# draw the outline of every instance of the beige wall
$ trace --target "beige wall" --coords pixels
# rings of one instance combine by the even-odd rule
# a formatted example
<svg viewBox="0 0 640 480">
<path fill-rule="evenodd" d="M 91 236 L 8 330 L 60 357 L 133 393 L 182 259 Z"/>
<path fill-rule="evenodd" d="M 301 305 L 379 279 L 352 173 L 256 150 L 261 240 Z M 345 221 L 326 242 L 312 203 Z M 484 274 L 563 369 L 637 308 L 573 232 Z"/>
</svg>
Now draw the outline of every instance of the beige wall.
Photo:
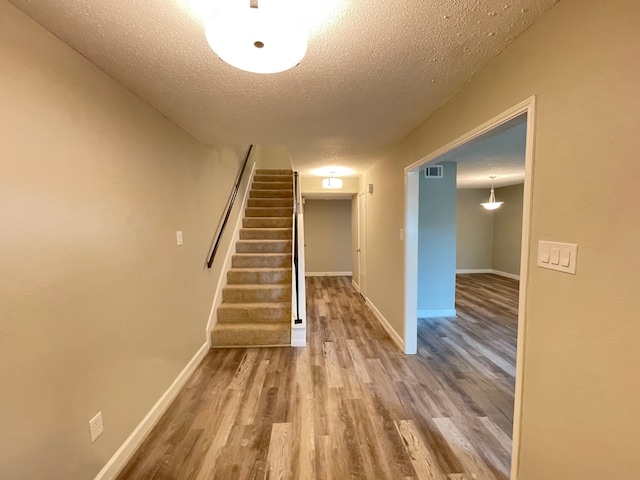
<svg viewBox="0 0 640 480">
<path fill-rule="evenodd" d="M 305 200 L 304 211 L 305 241 L 305 266 L 307 274 L 320 273 L 352 272 L 352 239 L 351 200 L 309 200 Z"/>
<path fill-rule="evenodd" d="M 479 204 L 488 200 L 488 189 L 458 189 L 457 194 L 457 270 L 490 269 L 515 275 L 520 275 L 523 207 L 523 194 L 524 184 L 496 189 L 496 198 L 505 203 L 496 211 L 487 211 Z"/>
<path fill-rule="evenodd" d="M 120 446 L 205 341 L 205 330 L 219 268 L 207 272 L 203 267 L 213 234 L 236 174 L 243 149 L 213 148 L 198 145 L 192 138 L 3 0 L 0 7 L 0 288 L 0 479 L 53 479 L 84 480 L 93 478 Z M 103 413 L 105 432 L 94 444 L 90 444 L 88 422 L 99 410 Z M 175 230 L 184 231 L 184 246 L 176 247 Z"/>
<path fill-rule="evenodd" d="M 259 162 L 260 168 L 269 169 L 279 169 L 288 170 L 292 169 L 292 164 L 290 154 L 288 148 L 283 145 L 256 145 L 254 148 L 255 152 L 253 152 L 251 158 Z"/>
<path fill-rule="evenodd" d="M 638 125 L 640 69 L 640 3 L 635 0 L 594 1 L 563 0 L 550 10 L 470 82 L 364 174 L 362 182 L 377 185 L 368 205 L 367 295 L 398 333 L 403 333 L 403 247 L 397 233 L 403 226 L 404 193 L 404 168 L 534 94 L 537 98 L 531 237 L 526 312 L 524 383 L 519 480 L 600 480 L 606 478 L 638 478 L 640 474 L 640 418 L 637 407 L 640 402 L 640 334 L 638 286 L 640 282 L 640 222 L 637 214 L 640 192 L 636 185 L 640 174 Z M 536 244 L 541 239 L 579 244 L 577 276 L 535 267 Z"/>
<path fill-rule="evenodd" d="M 484 208 L 479 204 L 488 200 L 488 189 L 457 189 L 457 196 L 456 269 L 492 269 L 493 234 L 493 213 Z"/>
<path fill-rule="evenodd" d="M 516 275 L 520 275 L 523 208 L 523 198 L 524 184 L 495 189 L 497 200 L 505 203 L 493 214 L 494 227 L 493 232 L 492 265 L 491 269 Z"/>
</svg>

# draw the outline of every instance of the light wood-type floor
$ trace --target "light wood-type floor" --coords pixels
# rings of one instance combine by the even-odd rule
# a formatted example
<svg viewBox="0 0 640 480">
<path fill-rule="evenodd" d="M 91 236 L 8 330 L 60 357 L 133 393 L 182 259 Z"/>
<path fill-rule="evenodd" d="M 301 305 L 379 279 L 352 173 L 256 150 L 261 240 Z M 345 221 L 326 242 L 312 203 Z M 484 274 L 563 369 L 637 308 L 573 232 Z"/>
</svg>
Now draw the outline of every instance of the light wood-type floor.
<svg viewBox="0 0 640 480">
<path fill-rule="evenodd" d="M 397 349 L 346 278 L 318 277 L 307 279 L 309 339 L 308 348 L 281 348 L 212 350 L 119 478 L 140 480 L 267 479 L 442 479 L 447 480 L 508 479 L 510 459 L 516 343 L 517 281 L 485 274 L 457 276 L 457 318 L 421 319 L 419 323 L 419 355 L 406 356 Z"/>
</svg>

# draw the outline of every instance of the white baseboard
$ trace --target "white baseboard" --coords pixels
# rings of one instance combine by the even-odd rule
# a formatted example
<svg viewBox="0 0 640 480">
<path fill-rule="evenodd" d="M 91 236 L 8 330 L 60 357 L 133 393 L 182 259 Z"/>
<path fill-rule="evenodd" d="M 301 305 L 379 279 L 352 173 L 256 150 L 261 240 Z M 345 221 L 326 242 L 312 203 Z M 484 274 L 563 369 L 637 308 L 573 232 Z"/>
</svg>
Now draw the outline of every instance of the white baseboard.
<svg viewBox="0 0 640 480">
<path fill-rule="evenodd" d="M 510 273 L 496 270 L 492 270 L 492 272 L 491 273 L 508 278 L 509 278 L 520 281 L 520 277 L 521 276 Z"/>
<path fill-rule="evenodd" d="M 150 410 L 134 430 L 97 475 L 94 480 L 111 480 L 115 479 L 139 447 L 146 437 L 157 423 L 190 377 L 209 351 L 209 344 L 204 343 L 181 372 L 174 381 Z"/>
<path fill-rule="evenodd" d="M 227 285 L 227 273 L 231 265 L 233 255 L 235 252 L 235 246 L 239 238 L 239 232 L 242 224 L 243 214 L 247 205 L 252 182 L 256 168 L 256 164 L 254 161 L 250 174 L 242 199 L 240 212 L 237 219 L 230 242 L 215 290 L 213 301 L 206 329 L 206 336 L 209 347 L 212 347 L 211 332 L 217 323 L 217 310 L 222 302 L 222 289 Z"/>
<path fill-rule="evenodd" d="M 472 274 L 489 273 L 494 272 L 490 269 L 457 269 L 455 274 Z"/>
<path fill-rule="evenodd" d="M 305 272 L 305 277 L 329 276 L 352 276 L 352 272 L 308 272 L 309 271 Z"/>
<path fill-rule="evenodd" d="M 291 329 L 291 347 L 304 347 L 307 345 L 306 338 L 306 334 L 307 332 L 306 328 Z"/>
<path fill-rule="evenodd" d="M 489 273 L 509 278 L 520 281 L 520 276 L 506 272 L 501 271 L 492 269 L 457 269 L 455 274 L 472 274 Z"/>
<path fill-rule="evenodd" d="M 360 288 L 358 284 L 356 283 L 354 279 L 352 279 L 351 283 L 355 290 L 359 293 L 360 293 Z"/>
<path fill-rule="evenodd" d="M 397 346 L 404 352 L 404 340 L 398 334 L 391 326 L 387 320 L 369 299 L 365 298 L 366 303 L 372 311 L 384 329 L 388 334 Z"/>
<path fill-rule="evenodd" d="M 417 318 L 430 318 L 451 317 L 456 317 L 456 309 L 443 309 L 441 310 L 417 310 Z"/>
</svg>

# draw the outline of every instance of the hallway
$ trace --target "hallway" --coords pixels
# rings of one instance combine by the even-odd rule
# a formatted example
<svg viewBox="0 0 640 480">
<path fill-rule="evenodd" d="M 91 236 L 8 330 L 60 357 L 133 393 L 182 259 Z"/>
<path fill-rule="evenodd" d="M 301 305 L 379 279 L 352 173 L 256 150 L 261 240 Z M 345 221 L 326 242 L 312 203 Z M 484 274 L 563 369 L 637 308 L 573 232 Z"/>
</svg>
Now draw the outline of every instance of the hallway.
<svg viewBox="0 0 640 480">
<path fill-rule="evenodd" d="M 419 320 L 419 355 L 406 356 L 397 349 L 345 277 L 313 277 L 307 279 L 309 342 L 308 348 L 235 349 L 211 351 L 119 479 L 251 479 L 255 478 L 336 479 L 508 479 L 515 364 L 517 282 L 492 275 L 460 275 L 457 282 L 458 318 Z"/>
</svg>

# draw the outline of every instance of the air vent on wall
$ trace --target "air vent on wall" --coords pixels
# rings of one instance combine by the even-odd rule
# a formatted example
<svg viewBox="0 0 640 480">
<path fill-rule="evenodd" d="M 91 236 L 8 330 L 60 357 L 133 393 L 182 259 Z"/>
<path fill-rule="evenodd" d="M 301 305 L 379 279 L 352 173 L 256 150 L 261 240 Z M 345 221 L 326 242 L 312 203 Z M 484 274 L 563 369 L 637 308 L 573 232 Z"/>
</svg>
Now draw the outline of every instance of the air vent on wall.
<svg viewBox="0 0 640 480">
<path fill-rule="evenodd" d="M 425 178 L 443 178 L 443 166 L 441 165 L 437 165 L 433 166 L 429 166 L 425 168 L 424 172 Z"/>
</svg>

